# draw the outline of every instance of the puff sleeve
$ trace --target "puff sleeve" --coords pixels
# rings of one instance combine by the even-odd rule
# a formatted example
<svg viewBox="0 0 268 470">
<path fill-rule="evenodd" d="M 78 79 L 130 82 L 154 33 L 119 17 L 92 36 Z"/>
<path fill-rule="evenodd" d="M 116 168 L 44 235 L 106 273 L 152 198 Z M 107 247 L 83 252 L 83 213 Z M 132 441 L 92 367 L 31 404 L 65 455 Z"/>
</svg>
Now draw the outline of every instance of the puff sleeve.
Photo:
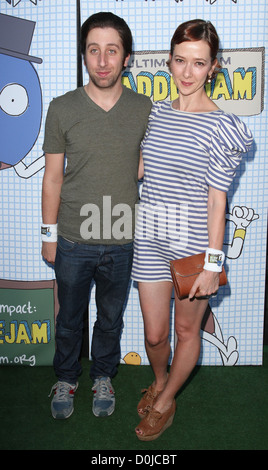
<svg viewBox="0 0 268 470">
<path fill-rule="evenodd" d="M 240 163 L 242 158 L 242 154 L 247 152 L 251 147 L 253 140 L 252 133 L 244 123 L 236 116 L 232 114 L 223 113 L 219 118 L 212 134 L 210 149 L 209 165 L 206 176 L 206 180 L 207 184 L 219 190 L 227 192 L 234 177 L 238 166 Z"/>
</svg>

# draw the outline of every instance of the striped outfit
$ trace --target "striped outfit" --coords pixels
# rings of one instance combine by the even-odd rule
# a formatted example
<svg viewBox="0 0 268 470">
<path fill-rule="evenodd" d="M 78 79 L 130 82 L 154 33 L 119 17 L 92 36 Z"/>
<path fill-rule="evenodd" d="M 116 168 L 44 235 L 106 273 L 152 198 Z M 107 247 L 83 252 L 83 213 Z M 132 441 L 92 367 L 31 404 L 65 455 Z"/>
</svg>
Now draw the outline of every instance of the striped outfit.
<svg viewBox="0 0 268 470">
<path fill-rule="evenodd" d="M 169 261 L 205 251 L 208 246 L 207 215 L 208 186 L 227 192 L 240 162 L 242 152 L 247 152 L 253 142 L 252 134 L 245 124 L 234 115 L 219 110 L 203 113 L 191 113 L 175 110 L 170 101 L 162 101 L 154 104 L 149 120 L 148 128 L 142 146 L 145 171 L 141 198 L 137 215 L 132 276 L 133 281 L 156 281 L 171 280 Z"/>
</svg>

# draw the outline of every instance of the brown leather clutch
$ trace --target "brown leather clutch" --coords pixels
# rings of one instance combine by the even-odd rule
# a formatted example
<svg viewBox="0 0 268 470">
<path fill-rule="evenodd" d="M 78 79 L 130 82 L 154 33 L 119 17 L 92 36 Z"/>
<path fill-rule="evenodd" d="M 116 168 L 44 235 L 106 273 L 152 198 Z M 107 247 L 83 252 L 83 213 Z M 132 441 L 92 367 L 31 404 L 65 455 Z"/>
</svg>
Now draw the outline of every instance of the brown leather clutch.
<svg viewBox="0 0 268 470">
<path fill-rule="evenodd" d="M 205 253 L 202 253 L 194 255 L 175 260 L 170 261 L 170 269 L 175 291 L 177 295 L 180 300 L 186 298 L 189 294 L 192 287 L 197 277 L 203 270 L 204 263 Z M 220 286 L 227 285 L 227 278 L 226 273 L 224 267 L 222 267 L 222 271 L 219 278 Z"/>
</svg>

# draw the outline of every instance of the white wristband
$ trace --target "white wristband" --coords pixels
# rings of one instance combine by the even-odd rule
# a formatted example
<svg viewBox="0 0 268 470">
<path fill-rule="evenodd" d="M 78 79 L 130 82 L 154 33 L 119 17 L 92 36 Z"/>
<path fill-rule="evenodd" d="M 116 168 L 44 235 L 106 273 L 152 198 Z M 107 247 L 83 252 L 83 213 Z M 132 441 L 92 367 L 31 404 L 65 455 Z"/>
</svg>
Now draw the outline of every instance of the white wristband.
<svg viewBox="0 0 268 470">
<path fill-rule="evenodd" d="M 57 242 L 57 224 L 42 224 L 41 227 L 41 236 L 42 242 Z"/>
<path fill-rule="evenodd" d="M 205 259 L 205 263 L 203 269 L 215 272 L 220 272 L 222 271 L 222 267 L 225 259 L 225 255 L 223 251 L 211 248 L 206 249 Z"/>
</svg>

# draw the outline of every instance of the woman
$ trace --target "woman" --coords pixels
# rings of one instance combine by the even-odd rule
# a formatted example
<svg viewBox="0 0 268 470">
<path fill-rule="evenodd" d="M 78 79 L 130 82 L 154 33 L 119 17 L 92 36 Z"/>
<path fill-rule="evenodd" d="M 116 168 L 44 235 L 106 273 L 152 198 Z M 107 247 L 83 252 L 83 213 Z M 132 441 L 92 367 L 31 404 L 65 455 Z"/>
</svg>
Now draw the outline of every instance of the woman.
<svg viewBox="0 0 268 470">
<path fill-rule="evenodd" d="M 215 77 L 219 65 L 216 57 L 219 45 L 217 32 L 211 23 L 201 20 L 192 20 L 180 25 L 173 35 L 168 64 L 179 93 L 178 98 L 172 102 L 167 101 L 155 103 L 150 116 L 148 128 L 142 147 L 144 166 L 144 181 L 137 222 L 132 279 L 138 282 L 141 307 L 144 321 L 146 351 L 155 376 L 154 381 L 138 405 L 138 414 L 142 419 L 135 431 L 140 440 L 154 440 L 172 423 L 176 407 L 174 397 L 189 376 L 197 362 L 200 352 L 200 329 L 203 316 L 208 304 L 208 298 L 217 292 L 219 285 L 219 276 L 224 258 L 222 247 L 224 238 L 226 195 L 241 159 L 241 153 L 248 151 L 253 139 L 250 131 L 236 116 L 223 112 L 206 95 L 205 84 Z M 189 298 L 182 300 L 175 298 L 175 329 L 178 340 L 168 376 L 167 369 L 170 354 L 169 333 L 170 301 L 173 288 L 168 261 L 206 251 L 206 261 L 203 272 L 199 275 L 191 290 Z"/>
</svg>

